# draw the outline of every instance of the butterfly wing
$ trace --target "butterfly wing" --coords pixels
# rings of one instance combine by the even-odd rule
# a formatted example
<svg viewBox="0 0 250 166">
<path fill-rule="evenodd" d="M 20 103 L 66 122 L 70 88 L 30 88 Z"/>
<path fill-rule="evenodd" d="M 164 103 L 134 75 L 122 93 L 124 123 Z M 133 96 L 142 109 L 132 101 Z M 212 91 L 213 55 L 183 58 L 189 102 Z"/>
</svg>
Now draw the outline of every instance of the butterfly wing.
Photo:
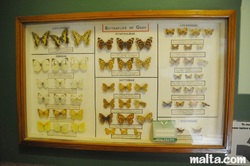
<svg viewBox="0 0 250 166">
<path fill-rule="evenodd" d="M 136 118 L 139 124 L 143 125 L 145 120 L 145 118 L 143 116 L 139 115 L 137 115 Z"/>
<path fill-rule="evenodd" d="M 72 34 L 74 38 L 74 42 L 75 46 L 78 46 L 80 43 L 82 39 L 81 35 L 77 32 L 76 31 L 72 31 Z"/>
<path fill-rule="evenodd" d="M 101 113 L 99 113 L 99 120 L 101 124 L 104 124 L 106 121 L 109 125 L 110 124 L 112 123 L 113 113 L 111 113 L 106 117 Z"/>
<path fill-rule="evenodd" d="M 51 38 L 54 42 L 57 48 L 59 48 L 61 44 L 60 43 L 60 38 L 56 35 L 50 35 Z"/>
<path fill-rule="evenodd" d="M 62 33 L 60 39 L 61 42 L 67 44 L 69 43 L 68 32 L 68 28 L 65 28 Z"/>
<path fill-rule="evenodd" d="M 133 58 L 131 58 L 127 61 L 126 65 L 129 71 L 130 70 L 131 70 L 133 66 Z"/>
<path fill-rule="evenodd" d="M 82 37 L 83 41 L 85 45 L 89 45 L 91 32 L 93 32 L 91 30 L 87 30 Z"/>
<path fill-rule="evenodd" d="M 123 124 L 125 120 L 125 116 L 121 115 L 123 114 L 118 113 L 117 116 L 118 122 L 119 124 Z"/>
<path fill-rule="evenodd" d="M 151 57 L 148 58 L 144 61 L 143 61 L 138 58 L 136 58 L 136 65 L 138 69 L 141 69 L 143 67 L 146 69 L 148 69 L 150 65 L 151 59 Z"/>
<path fill-rule="evenodd" d="M 172 107 L 172 101 L 167 102 L 163 101 L 162 105 L 164 106 L 162 107 Z"/>
<path fill-rule="evenodd" d="M 67 134 L 69 131 L 69 124 L 63 124 L 61 127 L 61 131 L 63 134 Z"/>
<path fill-rule="evenodd" d="M 144 47 L 144 43 L 141 39 L 137 38 L 136 37 L 136 41 L 137 47 L 140 49 L 138 50 L 142 50 Z"/>
<path fill-rule="evenodd" d="M 124 43 L 122 39 L 118 38 L 117 39 L 118 48 L 121 50 L 123 50 L 124 46 Z"/>
</svg>

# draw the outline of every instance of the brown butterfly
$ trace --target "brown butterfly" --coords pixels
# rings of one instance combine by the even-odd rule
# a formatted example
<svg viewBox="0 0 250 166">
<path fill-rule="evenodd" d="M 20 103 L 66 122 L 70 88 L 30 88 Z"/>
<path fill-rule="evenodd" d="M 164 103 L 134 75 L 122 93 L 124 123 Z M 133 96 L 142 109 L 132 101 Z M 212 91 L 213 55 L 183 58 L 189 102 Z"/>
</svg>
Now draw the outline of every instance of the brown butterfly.
<svg viewBox="0 0 250 166">
<path fill-rule="evenodd" d="M 113 83 L 109 86 L 104 83 L 103 84 L 102 88 L 104 92 L 107 92 L 108 90 L 113 92 L 115 89 L 115 83 Z"/>
<path fill-rule="evenodd" d="M 135 91 L 139 92 L 140 91 L 147 92 L 147 90 L 148 84 L 144 84 L 143 86 L 138 85 L 140 84 L 135 84 L 134 88 L 135 90 Z"/>
<path fill-rule="evenodd" d="M 201 31 L 201 29 L 190 29 L 190 34 L 194 36 L 199 36 Z"/>
<path fill-rule="evenodd" d="M 136 65 L 138 69 L 140 69 L 144 67 L 146 69 L 148 69 L 150 65 L 151 59 L 151 57 L 148 58 L 144 61 L 143 61 L 138 58 L 136 58 Z"/>
<path fill-rule="evenodd" d="M 53 110 L 53 111 L 55 118 L 66 118 L 67 114 L 67 110 L 65 109 L 61 110 L 63 111 Z"/>
<path fill-rule="evenodd" d="M 113 58 L 107 62 L 106 63 L 103 59 L 99 58 L 99 61 L 100 69 L 103 70 L 106 68 L 109 68 L 107 69 L 112 70 L 113 69 L 114 59 L 115 58 Z"/>
<path fill-rule="evenodd" d="M 119 83 L 119 88 L 120 92 L 122 92 L 126 91 L 130 92 L 132 88 L 132 83 L 128 83 L 127 85 L 121 84 L 123 83 Z"/>
<path fill-rule="evenodd" d="M 120 50 L 123 50 L 123 48 L 127 48 L 127 50 L 131 50 L 133 42 L 134 42 L 134 38 L 130 38 L 128 41 L 124 42 L 122 39 L 118 38 L 117 39 L 117 43 Z"/>
<path fill-rule="evenodd" d="M 184 45 L 184 50 L 192 50 L 192 44 L 188 45 Z"/>
<path fill-rule="evenodd" d="M 116 130 L 116 128 L 112 128 L 112 129 L 105 128 L 105 131 L 106 135 L 110 135 L 108 134 L 114 135 Z"/>
<path fill-rule="evenodd" d="M 174 35 L 175 29 L 173 28 L 169 29 L 165 29 L 165 34 L 170 35 Z"/>
<path fill-rule="evenodd" d="M 132 123 L 133 125 L 134 114 L 132 113 L 130 114 L 126 117 L 123 115 L 119 113 L 117 115 L 118 123 L 121 124 L 125 123 L 126 122 L 131 125 Z"/>
<path fill-rule="evenodd" d="M 65 28 L 62 33 L 60 37 L 59 37 L 56 35 L 50 35 L 50 36 L 54 42 L 57 48 L 59 48 L 62 42 L 63 43 L 68 44 L 69 43 L 68 32 L 68 28 Z"/>
<path fill-rule="evenodd" d="M 113 99 L 109 102 L 105 99 L 103 99 L 103 107 L 106 108 L 110 107 L 111 109 L 115 107 L 115 100 Z"/>
<path fill-rule="evenodd" d="M 205 34 L 208 35 L 212 35 L 214 31 L 214 29 L 204 29 Z"/>
<path fill-rule="evenodd" d="M 107 50 L 111 50 L 112 49 L 113 39 L 114 38 L 109 38 L 111 39 L 107 40 L 107 42 L 104 42 L 99 36 L 98 38 L 98 42 L 97 40 L 98 47 L 101 51 L 104 47 L 105 45 L 107 49 Z"/>
<path fill-rule="evenodd" d="M 142 101 L 136 100 L 134 100 L 134 104 L 136 108 L 139 108 L 140 106 L 144 108 L 146 107 L 147 103 Z"/>
<path fill-rule="evenodd" d="M 126 62 L 125 63 L 122 59 L 118 58 L 117 61 L 118 59 L 118 67 L 121 71 L 123 68 L 128 68 L 126 69 L 131 70 L 133 66 L 133 58 L 131 58 Z"/>
<path fill-rule="evenodd" d="M 101 124 L 104 124 L 106 121 L 109 125 L 110 124 L 112 123 L 113 113 L 108 114 L 110 115 L 105 116 L 101 113 L 99 113 L 99 120 Z"/>
<path fill-rule="evenodd" d="M 34 32 L 32 32 L 32 34 L 34 41 L 35 46 L 38 47 L 40 43 L 44 44 L 44 46 L 47 46 L 48 44 L 48 40 L 50 32 L 51 31 L 48 31 L 44 33 L 42 37 L 39 37 L 38 34 L 37 34 Z"/>
<path fill-rule="evenodd" d="M 183 107 L 185 102 L 183 101 L 181 102 L 177 102 L 175 103 L 176 107 Z"/>
<path fill-rule="evenodd" d="M 151 117 L 153 116 L 151 111 L 150 113 L 148 113 L 145 117 L 141 115 L 137 115 L 136 118 L 139 124 L 143 125 L 145 122 L 150 122 L 148 123 L 152 122 L 153 118 Z"/>
<path fill-rule="evenodd" d="M 132 107 L 131 106 L 131 99 L 128 99 L 125 103 L 123 100 L 119 99 L 119 108 L 123 108 L 125 106 L 128 108 Z"/>
<path fill-rule="evenodd" d="M 37 109 L 39 117 L 41 118 L 46 117 L 44 118 L 48 118 L 49 114 L 49 109 L 44 110 L 38 109 Z"/>
<path fill-rule="evenodd" d="M 189 29 L 185 28 L 178 28 L 177 31 L 179 35 L 186 35 L 187 34 L 187 30 Z"/>
<path fill-rule="evenodd" d="M 173 45 L 175 44 L 171 44 L 171 49 L 174 50 L 178 50 L 179 48 L 179 44 Z"/>
<path fill-rule="evenodd" d="M 120 129 L 121 135 L 127 135 L 128 133 L 128 129 L 126 128 L 124 129 Z"/>
<path fill-rule="evenodd" d="M 138 48 L 141 50 L 144 48 L 146 48 L 148 50 L 151 48 L 152 44 L 151 45 L 152 41 L 152 37 L 149 37 L 144 43 L 141 39 L 137 38 L 136 39 L 136 43 Z"/>
<path fill-rule="evenodd" d="M 134 133 L 136 137 L 140 137 L 142 133 L 143 132 L 139 132 L 135 127 L 134 129 Z"/>
</svg>

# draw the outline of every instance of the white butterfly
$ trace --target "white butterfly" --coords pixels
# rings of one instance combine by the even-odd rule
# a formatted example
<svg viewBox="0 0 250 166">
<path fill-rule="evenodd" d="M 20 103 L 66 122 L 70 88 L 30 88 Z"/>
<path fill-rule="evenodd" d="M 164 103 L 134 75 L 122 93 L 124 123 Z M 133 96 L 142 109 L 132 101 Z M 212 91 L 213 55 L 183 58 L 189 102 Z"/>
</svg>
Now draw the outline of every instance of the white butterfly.
<svg viewBox="0 0 250 166">
<path fill-rule="evenodd" d="M 43 104 L 48 104 L 50 99 L 50 95 L 48 94 L 43 96 L 42 94 L 38 93 L 37 99 L 38 97 L 38 103 L 40 104 L 45 103 Z"/>
<path fill-rule="evenodd" d="M 205 67 L 208 63 L 208 61 L 206 60 L 201 59 L 197 59 L 197 64 L 198 66 L 202 66 Z"/>
<path fill-rule="evenodd" d="M 41 62 L 37 61 L 39 60 L 33 59 L 33 64 L 34 70 L 37 74 L 38 73 L 42 70 L 43 72 L 47 72 L 49 70 L 50 66 L 50 60 L 48 59 L 46 59 Z"/>
<path fill-rule="evenodd" d="M 196 90 L 197 95 L 198 94 L 202 94 L 206 92 L 207 88 L 205 87 L 197 87 Z"/>
<path fill-rule="evenodd" d="M 58 80 L 60 79 L 55 79 L 54 81 L 56 89 L 57 88 L 64 88 L 66 84 L 66 79 Z"/>
<path fill-rule="evenodd" d="M 64 58 L 63 61 L 62 59 L 60 63 L 57 59 L 52 58 L 51 67 L 52 67 L 52 71 L 54 72 L 58 72 L 60 69 L 64 72 L 66 72 L 68 69 L 68 58 Z"/>
<path fill-rule="evenodd" d="M 71 63 L 71 69 L 74 71 L 78 71 L 79 69 L 83 71 L 86 71 L 88 67 L 87 65 L 88 59 L 88 57 L 84 58 L 84 59 L 80 61 L 76 60 L 78 59 L 72 58 Z"/>
<path fill-rule="evenodd" d="M 37 86 L 39 89 L 44 88 L 48 88 L 48 79 L 47 79 L 43 81 L 42 81 L 38 79 L 36 81 Z"/>
<path fill-rule="evenodd" d="M 71 99 L 71 104 L 81 104 L 82 100 L 82 95 L 80 94 L 81 95 L 76 95 L 72 94 L 74 95 L 71 95 L 70 101 Z"/>
<path fill-rule="evenodd" d="M 55 104 L 65 104 L 66 102 L 66 94 L 54 94 L 54 100 Z"/>
<path fill-rule="evenodd" d="M 83 89 L 83 79 L 79 79 L 81 80 L 72 80 L 70 84 L 71 86 L 71 88 L 76 88 Z"/>
</svg>

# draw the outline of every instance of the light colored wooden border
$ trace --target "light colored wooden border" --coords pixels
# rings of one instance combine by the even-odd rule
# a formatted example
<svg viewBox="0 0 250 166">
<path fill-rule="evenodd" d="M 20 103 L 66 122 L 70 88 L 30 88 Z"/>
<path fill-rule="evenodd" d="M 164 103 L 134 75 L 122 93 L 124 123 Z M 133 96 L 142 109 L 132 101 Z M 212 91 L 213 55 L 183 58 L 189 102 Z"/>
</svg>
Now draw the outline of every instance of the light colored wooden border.
<svg viewBox="0 0 250 166">
<path fill-rule="evenodd" d="M 92 12 L 84 13 L 60 14 L 37 16 L 22 16 L 16 18 L 16 79 L 17 99 L 18 113 L 19 135 L 19 143 L 24 145 L 46 147 L 63 148 L 72 149 L 93 150 L 116 151 L 151 152 L 187 153 L 226 153 L 230 152 L 231 146 L 232 127 L 234 106 L 234 95 L 236 47 L 236 12 L 232 10 L 162 10 L 146 11 L 127 11 L 105 12 Z M 222 146 L 198 145 L 174 145 L 161 143 L 139 144 L 125 143 L 127 144 L 117 143 L 111 143 L 105 142 L 101 143 L 76 141 L 59 140 L 31 138 L 27 138 L 26 93 L 26 87 L 25 40 L 25 24 L 30 23 L 61 22 L 66 21 L 96 20 L 113 19 L 154 19 L 156 18 L 166 18 L 170 19 L 183 18 L 189 18 L 193 19 L 197 18 L 208 19 L 215 18 L 227 20 L 227 53 L 225 69 L 225 90 L 224 135 L 223 144 Z"/>
</svg>

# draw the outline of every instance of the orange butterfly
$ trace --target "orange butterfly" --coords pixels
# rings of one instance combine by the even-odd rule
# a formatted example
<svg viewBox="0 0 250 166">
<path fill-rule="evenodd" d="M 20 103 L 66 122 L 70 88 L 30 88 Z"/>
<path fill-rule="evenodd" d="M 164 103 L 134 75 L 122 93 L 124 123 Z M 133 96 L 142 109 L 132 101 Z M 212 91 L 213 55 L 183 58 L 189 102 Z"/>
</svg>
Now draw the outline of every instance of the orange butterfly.
<svg viewBox="0 0 250 166">
<path fill-rule="evenodd" d="M 121 124 L 125 123 L 126 122 L 131 125 L 132 123 L 133 125 L 134 114 L 132 113 L 130 114 L 126 117 L 123 115 L 119 113 L 117 115 L 118 123 Z"/>
</svg>

